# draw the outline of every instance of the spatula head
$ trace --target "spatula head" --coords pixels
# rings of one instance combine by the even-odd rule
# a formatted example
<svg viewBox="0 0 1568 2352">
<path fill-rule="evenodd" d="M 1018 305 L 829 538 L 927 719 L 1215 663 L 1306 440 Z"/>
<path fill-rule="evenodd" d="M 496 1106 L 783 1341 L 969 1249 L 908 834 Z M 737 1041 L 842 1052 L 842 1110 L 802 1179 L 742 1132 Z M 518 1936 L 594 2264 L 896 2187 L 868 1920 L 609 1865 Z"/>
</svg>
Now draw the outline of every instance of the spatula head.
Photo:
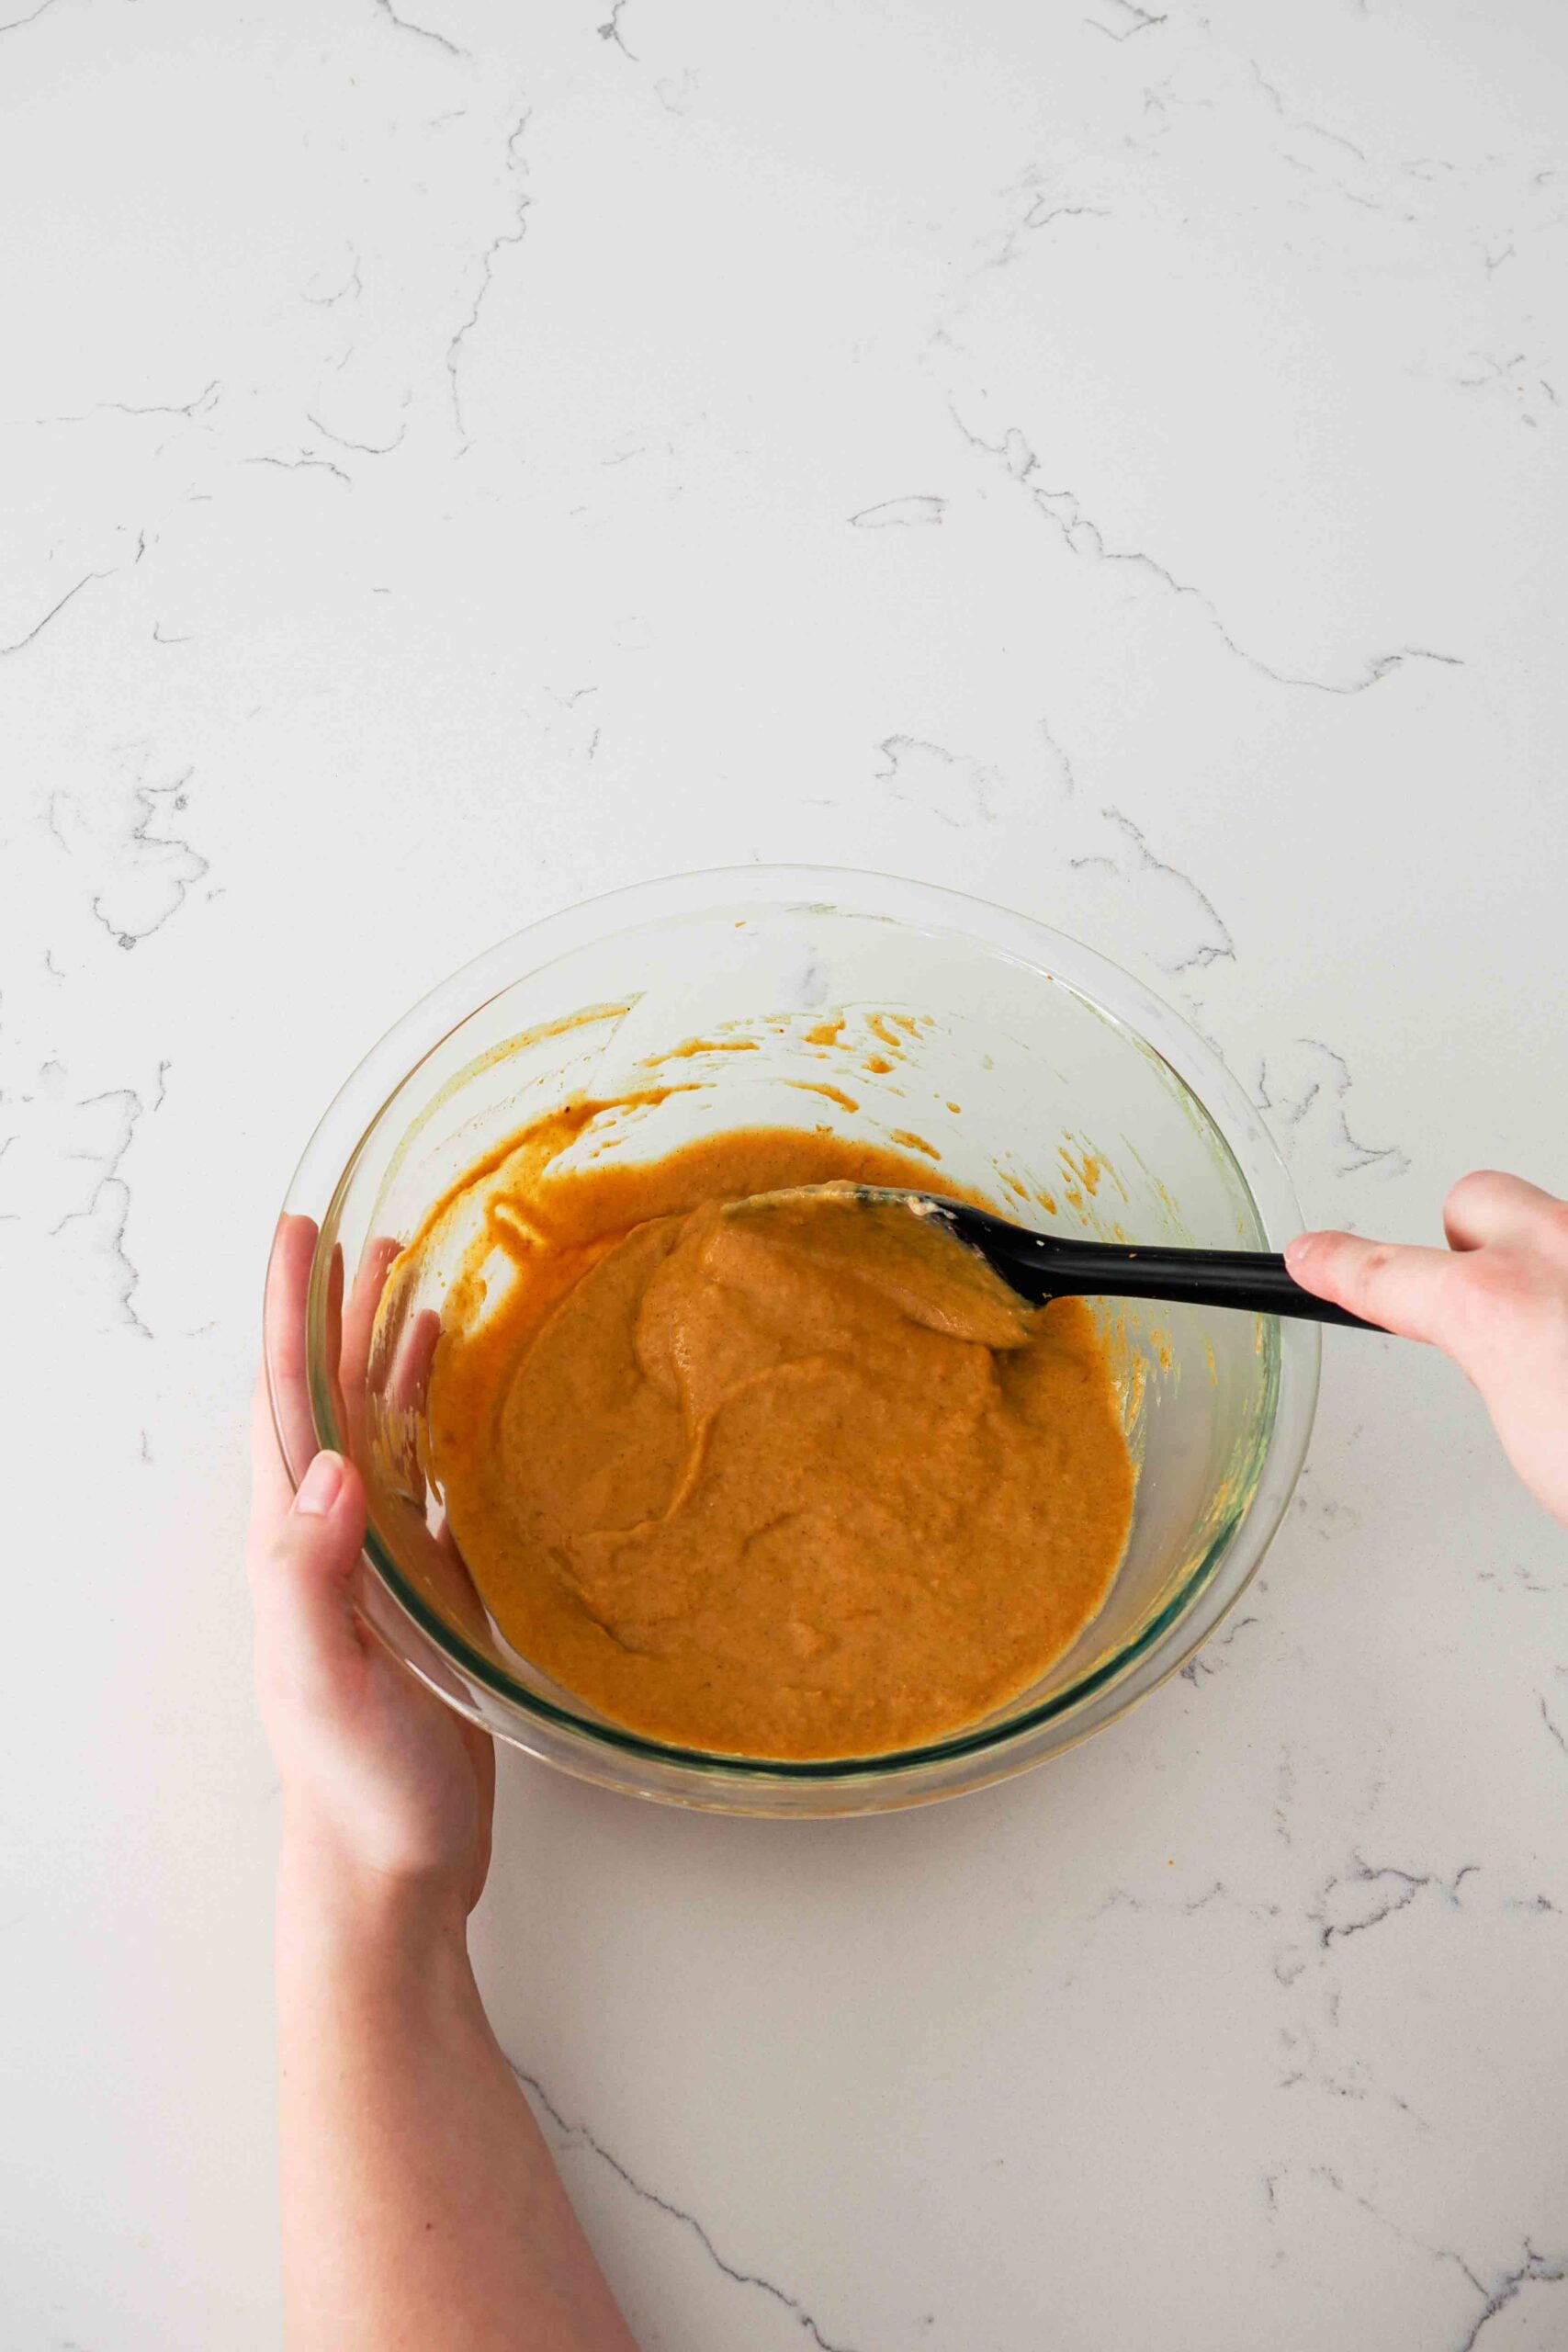
<svg viewBox="0 0 1568 2352">
<path fill-rule="evenodd" d="M 938 1195 L 839 1182 L 818 1186 L 792 1187 L 725 1204 L 725 1216 L 743 1222 L 769 1246 L 788 1250 L 846 1278 L 872 1283 L 915 1321 L 928 1328 L 993 1348 L 1017 1348 L 1028 1341 L 1034 1311 L 964 1232 L 963 1204 L 943 1202 Z"/>
</svg>

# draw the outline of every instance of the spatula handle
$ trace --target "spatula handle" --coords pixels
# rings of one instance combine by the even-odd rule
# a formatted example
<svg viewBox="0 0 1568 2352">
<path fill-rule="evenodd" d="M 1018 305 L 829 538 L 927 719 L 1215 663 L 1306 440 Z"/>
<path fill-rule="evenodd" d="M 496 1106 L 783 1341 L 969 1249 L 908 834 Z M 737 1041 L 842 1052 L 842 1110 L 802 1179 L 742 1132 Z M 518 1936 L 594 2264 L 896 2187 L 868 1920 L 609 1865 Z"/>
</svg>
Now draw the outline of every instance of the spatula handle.
<svg viewBox="0 0 1568 2352">
<path fill-rule="evenodd" d="M 1006 1249 L 1008 1276 L 1022 1293 L 1042 1296 L 1112 1295 L 1227 1307 L 1370 1330 L 1383 1329 L 1303 1289 L 1292 1280 L 1280 1255 L 1261 1252 L 1126 1247 L 1081 1242 L 1052 1235 L 1048 1253 L 1033 1258 L 1026 1249 Z M 1004 1252 L 992 1244 L 998 1261 Z"/>
</svg>

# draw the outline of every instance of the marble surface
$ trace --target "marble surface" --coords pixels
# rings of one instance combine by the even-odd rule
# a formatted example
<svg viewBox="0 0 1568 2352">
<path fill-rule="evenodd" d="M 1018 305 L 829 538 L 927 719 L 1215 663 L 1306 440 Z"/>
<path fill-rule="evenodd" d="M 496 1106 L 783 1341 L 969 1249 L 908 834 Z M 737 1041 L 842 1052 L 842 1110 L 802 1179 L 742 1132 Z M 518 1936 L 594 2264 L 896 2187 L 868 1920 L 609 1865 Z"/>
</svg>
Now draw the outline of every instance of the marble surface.
<svg viewBox="0 0 1568 2352">
<path fill-rule="evenodd" d="M 490 940 L 583 894 L 695 864 L 801 858 L 888 868 L 1000 898 L 1119 956 L 1189 1012 L 1266 1107 L 1311 1220 L 1418 1237 L 1464 1167 L 1501 1162 L 1568 1190 L 1562 1113 L 1568 366 L 1568 32 L 1553 5 L 955 0 L 584 0 L 525 10 L 492 0 L 12 0 L 0 30 L 0 1248 L 10 1496 L 4 1892 L 6 2235 L 0 2336 L 14 2352 L 245 2352 L 277 2341 L 267 1928 L 277 1793 L 249 1695 L 243 1445 L 265 1241 L 296 1151 L 344 1072 L 405 1003 Z M 877 1822 L 772 1827 L 639 1808 L 513 1762 L 479 1947 L 492 2011 L 648 2352 L 1515 2352 L 1568 2343 L 1568 1546 L 1511 1483 L 1464 1382 L 1416 1350 L 1330 1333 L 1312 1461 L 1285 1530 L 1221 1641 L 1134 1714 L 1053 1768 L 969 1802 Z"/>
</svg>

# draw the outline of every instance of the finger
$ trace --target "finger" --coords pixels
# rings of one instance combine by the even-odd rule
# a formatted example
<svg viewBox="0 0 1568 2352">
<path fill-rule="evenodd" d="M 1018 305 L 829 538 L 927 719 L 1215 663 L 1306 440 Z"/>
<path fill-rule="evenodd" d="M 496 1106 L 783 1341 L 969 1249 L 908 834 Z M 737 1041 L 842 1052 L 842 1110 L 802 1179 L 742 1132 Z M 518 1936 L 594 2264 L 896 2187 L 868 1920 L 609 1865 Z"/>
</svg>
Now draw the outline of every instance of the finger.
<svg viewBox="0 0 1568 2352">
<path fill-rule="evenodd" d="M 335 1244 L 329 1262 L 325 1304 L 324 1363 L 334 1425 L 340 1435 L 348 1429 L 340 1374 L 343 1351 L 344 1261 L 342 1244 Z"/>
<path fill-rule="evenodd" d="M 402 1250 L 395 1237 L 380 1236 L 370 1240 L 350 1290 L 343 1317 L 341 1376 L 345 1395 L 351 1399 L 365 1387 L 377 1312 L 392 1265 Z"/>
<path fill-rule="evenodd" d="M 1562 1229 L 1563 1204 L 1540 1188 L 1517 1176 L 1502 1171 L 1487 1170 L 1471 1172 L 1455 1184 L 1444 1204 L 1443 1225 L 1451 1247 L 1467 1251 L 1489 1242 L 1543 1242 Z"/>
<path fill-rule="evenodd" d="M 442 1333 L 441 1317 L 434 1308 L 422 1309 L 400 1339 L 388 1387 L 388 1403 L 397 1410 L 416 1414 L 424 1408 L 435 1351 Z"/>
<path fill-rule="evenodd" d="M 1448 1250 L 1369 1241 L 1342 1231 L 1305 1233 L 1288 1245 L 1284 1253 L 1289 1272 L 1302 1287 L 1399 1335 L 1440 1344 L 1459 1261 Z"/>
<path fill-rule="evenodd" d="M 370 1375 L 371 1388 L 381 1397 L 386 1412 L 380 1434 L 395 1463 L 402 1491 L 417 1508 L 423 1508 L 428 1492 L 420 1452 L 417 1421 L 424 1410 L 434 1357 L 441 1331 L 440 1316 L 431 1308 L 420 1309 L 411 1324 L 399 1328 L 400 1302 L 394 1302 L 378 1326 Z"/>
<path fill-rule="evenodd" d="M 366 1656 L 353 1608 L 352 1585 L 365 1532 L 366 1516 L 363 1488 L 355 1466 L 329 1451 L 315 1455 L 287 1513 L 258 1556 L 254 1575 L 258 1623 L 271 1673 L 298 1688 L 320 1689 L 349 1668 L 361 1669 Z"/>
<path fill-rule="evenodd" d="M 367 1376 L 378 1312 L 390 1269 L 402 1247 L 393 1237 L 374 1237 L 367 1248 L 343 1308 L 338 1360 L 340 1394 L 351 1446 L 359 1453 L 365 1431 Z"/>
<path fill-rule="evenodd" d="M 278 1223 L 268 1267 L 264 1314 L 265 1367 L 273 1418 L 287 1466 L 297 1478 L 318 1448 L 309 1394 L 306 1341 L 306 1302 L 317 1237 L 316 1226 L 308 1217 L 285 1216 Z"/>
</svg>

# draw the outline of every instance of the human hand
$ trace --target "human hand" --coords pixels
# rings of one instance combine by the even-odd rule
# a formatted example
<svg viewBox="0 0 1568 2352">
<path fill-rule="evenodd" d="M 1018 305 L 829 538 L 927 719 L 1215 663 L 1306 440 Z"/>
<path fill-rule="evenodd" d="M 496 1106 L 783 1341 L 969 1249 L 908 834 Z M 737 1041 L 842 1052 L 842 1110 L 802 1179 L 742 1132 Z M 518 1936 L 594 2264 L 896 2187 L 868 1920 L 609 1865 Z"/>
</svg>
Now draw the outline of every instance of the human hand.
<svg viewBox="0 0 1568 2352">
<path fill-rule="evenodd" d="M 286 1859 L 310 1871 L 316 1886 L 350 1898 L 361 1894 L 430 1906 L 459 1925 L 482 1890 L 490 1858 L 494 1781 L 492 1742 L 429 1691 L 375 1640 L 355 1611 L 351 1590 L 366 1527 L 366 1503 L 358 1471 L 340 1455 L 317 1451 L 305 1376 L 304 1301 L 317 1231 L 309 1219 L 287 1216 L 278 1227 L 268 1272 L 267 1323 L 272 1333 L 277 1414 L 296 1462 L 314 1456 L 296 1495 L 282 1459 L 264 1379 L 258 1381 L 253 1427 L 253 1501 L 246 1560 L 255 1605 L 257 1699 L 284 1785 Z M 377 1302 L 393 1253 L 389 1244 L 373 1255 L 343 1315 L 339 1373 L 345 1396 L 363 1387 Z"/>
<path fill-rule="evenodd" d="M 1449 1249 L 1389 1245 L 1332 1231 L 1306 1233 L 1289 1244 L 1284 1253 L 1292 1277 L 1303 1287 L 1401 1335 L 1437 1345 L 1457 1363 L 1481 1394 L 1509 1461 L 1529 1489 L 1563 1523 L 1568 1525 L 1568 1204 L 1514 1175 L 1487 1170 L 1467 1175 L 1450 1193 L 1443 1210 Z"/>
</svg>

